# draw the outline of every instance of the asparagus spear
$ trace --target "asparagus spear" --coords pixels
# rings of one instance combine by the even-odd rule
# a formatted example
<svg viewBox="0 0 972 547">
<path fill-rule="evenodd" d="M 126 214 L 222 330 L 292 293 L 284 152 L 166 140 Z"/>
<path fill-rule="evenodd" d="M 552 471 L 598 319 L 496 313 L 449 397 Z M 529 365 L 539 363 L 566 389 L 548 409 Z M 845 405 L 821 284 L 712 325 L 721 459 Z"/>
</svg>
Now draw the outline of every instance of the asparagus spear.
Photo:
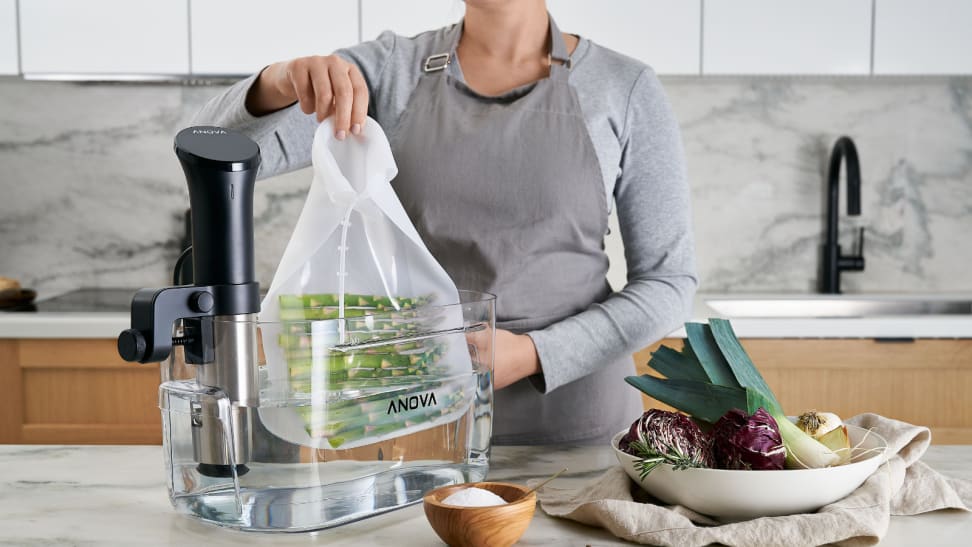
<svg viewBox="0 0 972 547">
<path fill-rule="evenodd" d="M 344 294 L 344 306 L 357 306 L 387 309 L 411 309 L 427 305 L 433 301 L 432 296 L 415 297 L 417 298 L 399 297 L 393 298 L 381 295 L 373 295 L 351 294 Z M 280 308 L 312 308 L 326 306 L 340 306 L 340 297 L 335 294 L 305 294 L 301 295 L 280 295 Z"/>
<path fill-rule="evenodd" d="M 422 423 L 452 411 L 452 406 L 463 397 L 461 393 L 450 394 L 431 407 L 408 409 L 398 412 L 388 412 L 388 405 L 417 391 L 428 391 L 441 385 L 427 380 L 448 372 L 448 367 L 438 365 L 444 351 L 443 344 L 430 341 L 387 344 L 352 353 L 334 353 L 320 357 L 314 357 L 311 321 L 338 319 L 342 310 L 339 296 L 331 294 L 307 294 L 280 296 L 280 316 L 285 326 L 278 340 L 288 364 L 291 392 L 302 397 L 324 388 L 330 393 L 354 390 L 407 386 L 402 389 L 349 400 L 328 400 L 326 412 L 314 412 L 313 407 L 302 407 L 300 414 L 310 435 L 328 437 L 333 446 L 371 435 L 379 435 Z M 352 294 L 345 294 L 344 303 L 345 334 L 351 343 L 386 339 L 426 331 L 437 326 L 442 318 L 441 310 L 426 310 L 421 308 L 433 300 L 429 297 L 405 298 Z M 316 367 L 323 367 L 325 385 L 314 384 Z"/>
</svg>

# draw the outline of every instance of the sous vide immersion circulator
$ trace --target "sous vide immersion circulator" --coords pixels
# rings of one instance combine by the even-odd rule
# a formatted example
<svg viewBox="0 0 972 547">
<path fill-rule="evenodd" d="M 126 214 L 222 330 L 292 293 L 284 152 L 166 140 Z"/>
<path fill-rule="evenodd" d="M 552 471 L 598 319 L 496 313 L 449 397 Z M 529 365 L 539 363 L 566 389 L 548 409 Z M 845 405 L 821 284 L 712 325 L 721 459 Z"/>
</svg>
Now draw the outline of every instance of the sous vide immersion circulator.
<svg viewBox="0 0 972 547">
<path fill-rule="evenodd" d="M 222 391 L 232 406 L 233 442 L 225 444 L 215 408 L 194 408 L 192 441 L 201 473 L 213 476 L 231 476 L 231 460 L 241 474 L 245 472 L 250 450 L 250 409 L 258 406 L 256 335 L 253 319 L 260 309 L 259 286 L 255 278 L 253 232 L 253 190 L 261 155 L 258 146 L 244 135 L 220 127 L 200 126 L 183 129 L 175 138 L 174 149 L 186 176 L 189 191 L 192 231 L 193 285 L 139 290 L 133 298 L 131 313 L 133 327 L 122 332 L 118 339 L 119 354 L 126 360 L 147 363 L 161 361 L 168 358 L 174 343 L 185 347 L 185 363 L 197 365 L 197 383 Z M 182 320 L 183 336 L 172 338 L 173 322 Z"/>
</svg>

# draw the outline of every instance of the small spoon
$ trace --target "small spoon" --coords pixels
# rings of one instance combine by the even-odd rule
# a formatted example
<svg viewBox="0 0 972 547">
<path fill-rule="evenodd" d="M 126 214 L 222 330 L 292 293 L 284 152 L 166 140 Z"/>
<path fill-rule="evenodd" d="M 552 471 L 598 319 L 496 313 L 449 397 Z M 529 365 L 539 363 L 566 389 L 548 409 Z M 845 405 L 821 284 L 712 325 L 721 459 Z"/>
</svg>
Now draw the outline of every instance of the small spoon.
<svg viewBox="0 0 972 547">
<path fill-rule="evenodd" d="M 551 476 L 535 486 L 521 495 L 518 499 L 522 499 L 526 497 L 530 494 L 536 491 L 540 488 L 553 480 L 568 470 L 568 467 L 564 467 L 564 468 L 555 473 Z"/>
</svg>

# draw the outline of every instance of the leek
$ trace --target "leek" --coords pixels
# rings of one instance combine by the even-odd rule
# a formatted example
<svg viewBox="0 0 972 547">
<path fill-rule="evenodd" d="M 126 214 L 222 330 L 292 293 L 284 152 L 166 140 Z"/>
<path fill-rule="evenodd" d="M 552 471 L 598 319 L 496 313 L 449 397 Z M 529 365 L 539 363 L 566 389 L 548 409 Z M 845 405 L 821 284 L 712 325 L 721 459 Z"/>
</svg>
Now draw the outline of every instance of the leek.
<svg viewBox="0 0 972 547">
<path fill-rule="evenodd" d="M 832 450 L 806 433 L 786 417 L 777 399 L 739 342 L 727 320 L 711 319 L 709 324 L 686 323 L 688 341 L 685 349 L 680 353 L 665 347 L 653 353 L 648 366 L 665 375 L 667 380 L 648 375 L 626 377 L 627 382 L 647 395 L 705 422 L 714 423 L 724 414 L 733 408 L 746 409 L 750 415 L 761 407 L 776 420 L 786 449 L 786 465 L 790 468 L 812 468 L 827 467 L 840 463 L 841 458 Z"/>
<path fill-rule="evenodd" d="M 730 364 L 722 353 L 708 325 L 692 323 L 685 324 L 689 345 L 696 356 L 702 368 L 712 383 L 723 386 L 734 387 L 741 387 L 735 376 Z"/>
<path fill-rule="evenodd" d="M 692 358 L 665 346 L 661 346 L 660 348 L 651 354 L 652 367 L 658 372 L 671 379 L 675 379 L 708 382 L 708 377 L 703 370 L 692 366 L 691 361 Z"/>
<path fill-rule="evenodd" d="M 761 393 L 747 387 L 747 409 L 751 413 L 762 406 L 777 422 L 786 451 L 786 468 L 817 468 L 833 466 L 840 463 L 840 458 L 835 452 L 806 433 L 790 420 L 775 401 L 769 401 Z"/>
<path fill-rule="evenodd" d="M 715 385 L 711 383 L 672 379 L 662 379 L 647 375 L 636 377 L 627 377 L 626 381 L 636 388 L 654 398 L 702 421 L 713 424 L 731 408 L 745 408 L 747 404 L 747 395 L 744 389 Z"/>
</svg>

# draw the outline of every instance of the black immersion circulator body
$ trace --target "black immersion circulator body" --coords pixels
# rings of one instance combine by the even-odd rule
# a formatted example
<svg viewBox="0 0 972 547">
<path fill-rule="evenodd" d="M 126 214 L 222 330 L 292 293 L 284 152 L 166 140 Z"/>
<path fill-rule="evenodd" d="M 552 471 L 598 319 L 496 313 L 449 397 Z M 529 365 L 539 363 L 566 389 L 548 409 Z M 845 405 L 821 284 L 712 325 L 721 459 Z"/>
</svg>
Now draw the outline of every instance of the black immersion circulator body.
<svg viewBox="0 0 972 547">
<path fill-rule="evenodd" d="M 256 171 L 260 161 L 258 146 L 245 136 L 216 127 L 193 127 L 181 131 L 175 138 L 175 149 L 187 178 L 193 231 L 194 285 L 242 285 L 255 283 L 253 229 L 253 194 Z M 247 313 L 259 311 L 258 300 Z"/>
<path fill-rule="evenodd" d="M 197 365 L 196 378 L 198 385 L 213 388 L 232 404 L 228 416 L 220 409 L 216 398 L 208 396 L 192 407 L 191 428 L 193 449 L 198 471 L 203 475 L 228 477 L 245 473 L 250 450 L 251 408 L 259 405 L 256 360 L 257 346 L 253 315 L 260 310 L 259 286 L 255 279 L 253 232 L 253 190 L 260 157 L 258 146 L 243 134 L 217 127 L 202 126 L 184 129 L 176 135 L 174 147 L 187 179 L 190 201 L 192 232 L 193 284 L 155 289 L 140 289 L 132 299 L 131 328 L 119 334 L 118 349 L 123 359 L 145 363 L 165 360 L 173 346 L 172 330 L 175 321 L 182 319 L 184 336 L 174 342 L 185 345 L 185 362 Z M 232 428 L 222 426 L 219 415 L 231 422 Z"/>
<path fill-rule="evenodd" d="M 252 140 L 237 132 L 217 127 L 200 126 L 184 129 L 176 136 L 174 147 L 186 176 L 189 192 L 192 222 L 194 285 L 138 290 L 132 301 L 132 328 L 121 332 L 118 342 L 119 353 L 125 360 L 146 363 L 164 360 L 171 351 L 173 322 L 179 319 L 250 314 L 260 312 L 259 286 L 255 279 L 253 233 L 253 190 L 260 159 L 259 148 Z M 213 350 L 211 325 L 187 322 L 187 359 L 203 364 L 210 362 Z"/>
</svg>

